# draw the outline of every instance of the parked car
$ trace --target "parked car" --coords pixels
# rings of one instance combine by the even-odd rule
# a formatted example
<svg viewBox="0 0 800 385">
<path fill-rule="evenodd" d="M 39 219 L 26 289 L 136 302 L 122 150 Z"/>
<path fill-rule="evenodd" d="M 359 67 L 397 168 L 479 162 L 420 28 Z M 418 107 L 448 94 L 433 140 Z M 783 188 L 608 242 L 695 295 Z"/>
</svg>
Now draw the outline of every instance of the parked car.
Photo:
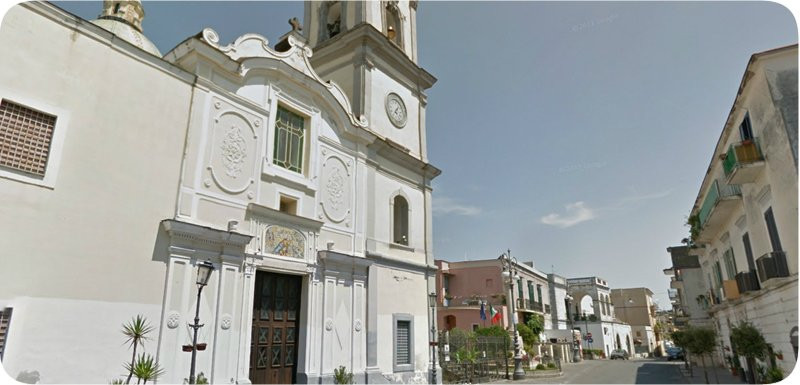
<svg viewBox="0 0 800 385">
<path fill-rule="evenodd" d="M 627 351 L 620 349 L 616 349 L 611 352 L 609 356 L 610 359 L 621 359 L 625 360 L 629 359 L 629 355 Z"/>
<path fill-rule="evenodd" d="M 668 361 L 677 360 L 684 360 L 685 358 L 685 353 L 683 349 L 678 347 L 667 348 L 667 359 Z"/>
</svg>

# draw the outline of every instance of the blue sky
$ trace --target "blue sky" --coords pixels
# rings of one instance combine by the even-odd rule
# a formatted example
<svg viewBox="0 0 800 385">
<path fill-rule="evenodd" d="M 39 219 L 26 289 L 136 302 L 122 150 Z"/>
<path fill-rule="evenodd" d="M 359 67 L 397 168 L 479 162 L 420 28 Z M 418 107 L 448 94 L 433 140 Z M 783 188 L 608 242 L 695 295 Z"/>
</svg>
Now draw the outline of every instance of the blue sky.
<svg viewBox="0 0 800 385">
<path fill-rule="evenodd" d="M 598 2 L 594 3 L 476 2 L 421 2 L 418 9 L 419 64 L 439 79 L 428 93 L 427 128 L 430 160 L 444 172 L 434 183 L 434 252 L 437 259 L 455 260 L 495 258 L 508 248 L 519 261 L 534 261 L 539 269 L 571 277 L 596 275 L 607 279 L 613 288 L 648 286 L 666 308 L 668 280 L 661 271 L 670 264 L 666 249 L 688 235 L 683 223 L 692 206 L 747 63 L 753 53 L 797 42 L 797 28 L 792 14 L 780 4 L 764 2 L 688 3 Z M 264 35 L 273 43 L 289 29 L 289 17 L 303 18 L 302 2 L 146 2 L 145 34 L 165 53 L 187 37 L 209 27 L 216 29 L 224 44 L 249 31 Z M 100 13 L 100 2 L 56 3 L 83 18 L 92 19 Z"/>
</svg>

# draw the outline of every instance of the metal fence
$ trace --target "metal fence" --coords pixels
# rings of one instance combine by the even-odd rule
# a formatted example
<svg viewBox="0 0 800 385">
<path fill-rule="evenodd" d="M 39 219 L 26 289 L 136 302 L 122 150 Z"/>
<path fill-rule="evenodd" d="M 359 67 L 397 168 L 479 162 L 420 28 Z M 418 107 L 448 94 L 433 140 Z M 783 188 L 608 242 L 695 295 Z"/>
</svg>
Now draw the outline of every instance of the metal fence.
<svg viewBox="0 0 800 385">
<path fill-rule="evenodd" d="M 509 370 L 508 365 L 513 364 L 513 360 L 510 356 L 513 349 L 510 339 L 502 336 L 476 336 L 462 332 L 458 333 L 439 332 L 439 361 L 442 372 L 442 379 L 444 383 L 483 383 L 493 380 L 505 378 L 507 373 L 513 372 L 513 368 Z"/>
</svg>

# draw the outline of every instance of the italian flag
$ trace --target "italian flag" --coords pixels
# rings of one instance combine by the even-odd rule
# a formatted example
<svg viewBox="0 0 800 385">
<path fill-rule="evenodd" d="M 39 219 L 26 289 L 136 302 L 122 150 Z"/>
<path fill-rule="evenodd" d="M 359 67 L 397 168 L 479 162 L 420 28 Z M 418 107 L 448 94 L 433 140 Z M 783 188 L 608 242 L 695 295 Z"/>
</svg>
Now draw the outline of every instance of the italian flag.
<svg viewBox="0 0 800 385">
<path fill-rule="evenodd" d="M 500 321 L 501 317 L 501 313 L 497 312 L 492 305 L 489 309 L 490 311 L 491 323 L 493 324 Z"/>
</svg>

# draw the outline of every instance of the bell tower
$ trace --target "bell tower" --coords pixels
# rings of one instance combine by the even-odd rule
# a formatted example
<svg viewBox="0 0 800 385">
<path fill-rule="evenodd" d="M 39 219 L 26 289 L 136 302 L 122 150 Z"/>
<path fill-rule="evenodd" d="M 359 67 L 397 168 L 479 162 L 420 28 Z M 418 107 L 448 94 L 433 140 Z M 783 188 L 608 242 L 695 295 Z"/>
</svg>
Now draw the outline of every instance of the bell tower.
<svg viewBox="0 0 800 385">
<path fill-rule="evenodd" d="M 309 1 L 305 3 L 304 33 L 314 53 L 310 60 L 315 70 L 322 78 L 336 82 L 349 97 L 355 116 L 364 115 L 369 123 L 369 128 L 392 142 L 400 148 L 423 161 L 427 161 L 425 139 L 424 111 L 426 104 L 425 90 L 433 85 L 437 79 L 417 65 L 417 44 L 416 23 L 417 1 Z"/>
<path fill-rule="evenodd" d="M 392 0 L 390 1 L 312 1 L 306 3 L 305 28 L 310 46 L 314 48 L 318 45 L 361 24 L 369 24 L 382 33 L 408 56 L 413 62 L 417 62 L 416 36 L 415 25 L 417 1 L 402 1 Z"/>
</svg>

